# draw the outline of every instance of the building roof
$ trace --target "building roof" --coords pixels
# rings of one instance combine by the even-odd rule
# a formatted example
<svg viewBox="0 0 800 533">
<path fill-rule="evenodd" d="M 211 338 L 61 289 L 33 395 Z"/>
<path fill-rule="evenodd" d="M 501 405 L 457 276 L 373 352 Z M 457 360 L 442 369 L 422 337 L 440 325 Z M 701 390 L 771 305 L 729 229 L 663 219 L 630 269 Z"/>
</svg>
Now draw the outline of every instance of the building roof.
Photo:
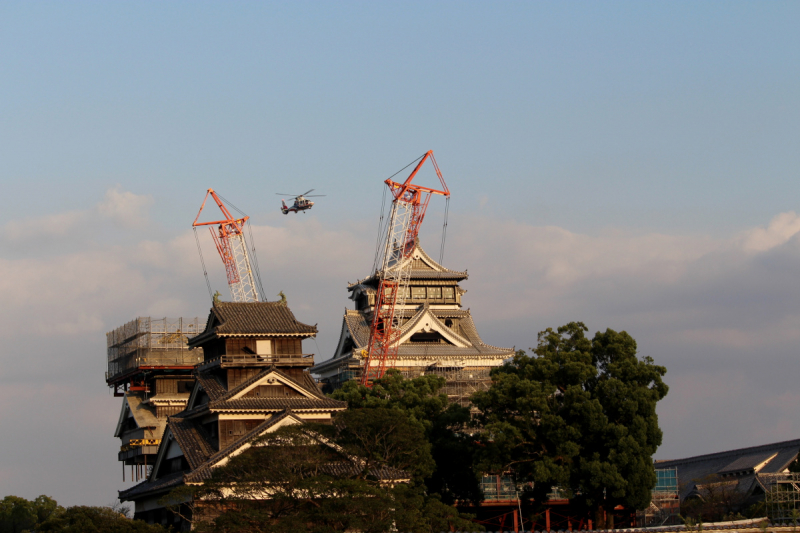
<svg viewBox="0 0 800 533">
<path fill-rule="evenodd" d="M 211 308 L 205 332 L 189 340 L 190 347 L 199 346 L 210 338 L 229 336 L 281 335 L 306 337 L 316 335 L 318 327 L 299 322 L 288 307 L 278 302 L 216 302 Z"/>
<path fill-rule="evenodd" d="M 697 485 L 714 476 L 733 475 L 745 476 L 754 474 L 779 473 L 785 470 L 791 462 L 795 460 L 800 450 L 800 439 L 763 445 L 696 456 L 682 459 L 655 461 L 655 469 L 676 468 L 679 482 L 681 499 L 685 498 L 692 493 Z M 745 486 L 751 486 L 750 480 L 741 480 L 738 485 Z"/>
<path fill-rule="evenodd" d="M 131 501 L 138 496 L 146 494 L 165 492 L 184 483 L 184 472 L 175 472 L 152 481 L 148 479 L 126 490 L 119 491 L 118 496 L 120 501 Z"/>
<path fill-rule="evenodd" d="M 416 343 L 405 342 L 399 346 L 396 365 L 401 366 L 402 358 L 416 358 L 423 357 L 451 359 L 465 357 L 487 359 L 507 358 L 513 355 L 514 349 L 498 347 L 484 343 L 479 334 L 469 310 L 437 309 L 425 304 L 414 309 L 398 310 L 397 315 L 408 319 L 402 327 L 401 339 L 409 330 L 414 329 L 425 316 L 431 316 L 444 328 L 444 320 L 451 318 L 458 318 L 458 330 L 453 332 L 453 336 L 467 346 L 460 346 L 437 343 Z M 349 335 L 358 350 L 367 348 L 369 342 L 370 326 L 364 313 L 356 310 L 346 310 L 341 336 Z M 316 374 L 320 374 L 352 360 L 352 352 L 344 351 L 338 356 L 316 364 L 310 371 Z M 343 342 L 340 337 L 339 345 L 341 348 Z"/>
<path fill-rule="evenodd" d="M 226 394 L 225 386 L 220 382 L 216 373 L 207 371 L 205 372 L 199 372 L 195 371 L 195 376 L 199 384 L 209 397 L 209 401 L 214 401 L 220 398 Z"/>
<path fill-rule="evenodd" d="M 166 420 L 157 418 L 154 407 L 144 403 L 145 393 L 141 392 L 133 392 L 127 391 L 122 406 L 120 416 L 114 436 L 118 438 L 122 436 L 124 424 L 126 418 L 126 411 L 129 410 L 134 420 L 139 428 L 155 428 L 162 431 L 166 425 Z"/>
<path fill-rule="evenodd" d="M 212 439 L 201 425 L 191 420 L 174 417 L 170 417 L 169 422 L 170 431 L 177 441 L 189 464 L 190 468 L 196 469 L 217 451 L 212 442 Z"/>
<path fill-rule="evenodd" d="M 411 262 L 411 270 L 410 277 L 413 283 L 413 279 L 434 279 L 453 280 L 460 281 L 468 278 L 468 271 L 457 271 L 449 269 L 440 264 L 434 260 L 426 253 L 417 240 L 415 249 L 411 256 L 405 259 L 403 263 Z M 349 285 L 347 291 L 353 291 L 358 285 L 376 285 L 378 280 L 382 277 L 381 272 L 375 272 L 369 276 Z"/>
</svg>

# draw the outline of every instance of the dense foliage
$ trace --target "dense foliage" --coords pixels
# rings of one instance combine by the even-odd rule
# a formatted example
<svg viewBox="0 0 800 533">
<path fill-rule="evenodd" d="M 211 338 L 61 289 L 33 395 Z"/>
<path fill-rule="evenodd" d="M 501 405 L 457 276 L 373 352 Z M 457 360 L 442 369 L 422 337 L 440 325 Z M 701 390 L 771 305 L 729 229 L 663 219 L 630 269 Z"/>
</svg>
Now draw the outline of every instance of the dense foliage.
<svg viewBox="0 0 800 533">
<path fill-rule="evenodd" d="M 31 533 L 38 532 L 65 533 L 166 533 L 164 528 L 129 519 L 124 508 L 118 509 L 106 507 L 75 506 L 64 509 L 53 499 L 42 495 L 31 501 L 15 496 L 6 496 L 0 503 L 0 533 Z"/>
<path fill-rule="evenodd" d="M 638 358 L 636 341 L 628 333 L 609 330 L 598 332 L 591 341 L 585 336 L 586 326 L 578 321 L 555 329 L 550 328 L 540 333 L 532 358 L 520 350 L 511 362 L 492 372 L 492 387 L 473 396 L 473 403 L 480 411 L 481 469 L 487 472 L 510 473 L 526 486 L 525 497 L 529 502 L 543 502 L 554 485 L 564 490 L 574 503 L 594 512 L 596 527 L 613 527 L 613 517 L 604 513 L 619 505 L 639 509 L 647 507 L 656 479 L 652 457 L 662 440 L 655 404 L 666 395 L 668 389 L 662 380 L 666 370 L 648 357 Z"/>
<path fill-rule="evenodd" d="M 480 487 L 480 475 L 474 467 L 476 448 L 474 439 L 470 437 L 467 430 L 471 420 L 469 409 L 448 401 L 447 397 L 442 391 L 446 380 L 432 374 L 405 380 L 398 371 L 389 369 L 383 379 L 376 380 L 372 388 L 365 387 L 354 381 L 348 382 L 333 394 L 334 398 L 346 401 L 351 409 L 375 408 L 387 408 L 405 413 L 416 423 L 420 424 L 429 443 L 434 464 L 433 471 L 424 476 L 424 482 L 430 494 L 438 494 L 443 501 L 452 505 L 456 500 L 478 502 L 483 499 Z"/>
<path fill-rule="evenodd" d="M 363 531 L 381 533 L 397 528 L 402 531 L 427 532 L 471 527 L 455 509 L 426 494 L 419 482 L 433 471 L 434 464 L 422 425 L 401 411 L 383 408 L 350 410 L 340 414 L 333 425 L 317 425 L 287 426 L 267 435 L 245 453 L 236 456 L 225 466 L 215 469 L 211 478 L 200 487 L 184 487 L 170 496 L 177 500 L 191 496 L 195 529 L 202 532 L 245 532 L 250 533 Z"/>
</svg>

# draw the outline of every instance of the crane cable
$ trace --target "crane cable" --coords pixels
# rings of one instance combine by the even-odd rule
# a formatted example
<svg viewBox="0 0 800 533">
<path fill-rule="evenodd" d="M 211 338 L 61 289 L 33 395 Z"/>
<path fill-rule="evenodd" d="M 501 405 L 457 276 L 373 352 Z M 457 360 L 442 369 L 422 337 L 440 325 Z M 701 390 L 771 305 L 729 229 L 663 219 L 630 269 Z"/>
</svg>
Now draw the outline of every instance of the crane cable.
<svg viewBox="0 0 800 533">
<path fill-rule="evenodd" d="M 386 194 L 386 189 L 384 189 L 382 202 L 381 213 L 379 221 L 379 227 L 378 236 L 376 240 L 376 248 L 373 266 L 373 273 L 377 271 L 381 247 L 383 241 L 382 237 L 387 233 L 388 227 L 384 228 L 383 224 L 384 218 Z M 426 152 L 386 179 L 390 180 L 394 177 L 422 159 L 428 153 Z M 388 240 L 388 235 L 385 236 Z"/>
<path fill-rule="evenodd" d="M 250 237 L 250 241 L 252 248 L 252 260 L 253 264 L 252 267 L 255 277 L 257 286 L 256 288 L 260 293 L 264 301 L 267 301 L 260 274 L 260 270 L 255 246 L 255 242 L 252 235 L 252 228 L 248 218 L 248 220 L 245 224 L 247 227 Z M 247 216 L 245 213 L 229 201 L 217 193 L 217 195 L 221 200 L 239 213 L 243 217 Z"/>
<path fill-rule="evenodd" d="M 442 230 L 442 237 L 440 249 L 439 265 L 443 266 L 443 255 L 445 247 L 447 227 L 448 225 L 448 220 L 449 208 L 450 196 L 446 196 L 446 204 L 445 208 L 443 225 Z M 441 278 L 441 271 L 439 276 Z"/>
<path fill-rule="evenodd" d="M 381 211 L 379 220 L 378 231 L 376 242 L 376 246 L 373 266 L 372 273 L 377 271 L 380 252 L 381 246 L 383 240 L 382 237 L 384 233 L 383 224 L 385 208 L 386 192 L 388 188 L 383 188 L 383 193 Z"/>
<path fill-rule="evenodd" d="M 206 267 L 203 256 L 201 247 L 197 233 L 197 227 L 193 225 L 193 230 L 199 255 L 200 257 L 204 275 L 210 297 L 213 301 L 213 296 L 211 287 L 208 276 Z"/>
</svg>

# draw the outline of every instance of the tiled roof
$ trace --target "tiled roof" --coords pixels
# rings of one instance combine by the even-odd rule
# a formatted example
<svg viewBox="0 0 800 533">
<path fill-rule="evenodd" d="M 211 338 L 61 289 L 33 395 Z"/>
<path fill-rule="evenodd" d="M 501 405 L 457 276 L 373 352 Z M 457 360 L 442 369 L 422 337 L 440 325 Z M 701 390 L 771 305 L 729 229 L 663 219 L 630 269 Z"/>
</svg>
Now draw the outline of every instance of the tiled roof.
<svg viewBox="0 0 800 533">
<path fill-rule="evenodd" d="M 211 309 L 205 332 L 191 339 L 189 343 L 192 347 L 200 345 L 214 334 L 221 336 L 230 335 L 267 335 L 272 334 L 314 336 L 317 332 L 317 327 L 299 322 L 288 307 L 278 302 L 217 302 Z"/>
<path fill-rule="evenodd" d="M 169 427 L 173 435 L 177 441 L 189 464 L 190 468 L 194 469 L 198 467 L 217 451 L 212 443 L 211 438 L 203 428 L 192 420 L 170 417 L 169 422 Z"/>
<path fill-rule="evenodd" d="M 196 372 L 195 377 L 209 397 L 210 401 L 217 400 L 226 394 L 225 388 L 219 380 L 215 373 L 211 372 Z"/>
<path fill-rule="evenodd" d="M 143 403 L 143 397 L 144 393 L 128 392 L 126 394 L 126 399 L 133 417 L 139 427 L 154 427 L 163 426 L 164 422 L 159 420 L 156 415 L 150 407 Z"/>
<path fill-rule="evenodd" d="M 217 403 L 228 400 L 243 390 L 249 387 L 270 373 L 274 373 L 280 376 L 284 379 L 296 385 L 300 388 L 312 394 L 316 397 L 326 399 L 327 397 L 322 394 L 313 379 L 307 373 L 303 373 L 303 378 L 300 380 L 295 379 L 277 368 L 274 365 L 263 370 L 222 395 L 212 400 L 212 402 Z"/>
<path fill-rule="evenodd" d="M 406 357 L 430 356 L 447 358 L 474 357 L 507 358 L 513 356 L 514 348 L 505 348 L 489 345 L 483 342 L 475 326 L 473 319 L 469 310 L 436 309 L 430 309 L 431 314 L 438 320 L 442 321 L 447 318 L 458 318 L 461 334 L 455 333 L 457 337 L 467 341 L 471 346 L 463 347 L 434 343 L 405 343 L 400 346 L 398 352 L 398 361 Z M 344 318 L 345 325 L 358 348 L 366 348 L 369 341 L 369 325 L 363 312 L 353 310 L 346 310 Z M 312 369 L 312 373 L 323 373 L 355 359 L 348 353 L 341 357 L 329 359 L 318 363 Z M 428 308 L 425 304 L 417 308 L 400 310 L 397 315 L 405 318 L 412 317 L 403 326 L 404 331 L 411 327 L 421 318 Z"/>
<path fill-rule="evenodd" d="M 431 343 L 402 344 L 398 350 L 398 361 L 404 357 L 425 356 L 437 356 L 457 358 L 459 357 L 480 356 L 501 356 L 505 358 L 509 357 L 513 354 L 510 349 L 496 349 L 491 347 L 479 346 L 475 345 L 468 347 L 460 347 L 450 345 Z"/>
<path fill-rule="evenodd" d="M 248 397 L 243 398 L 213 402 L 209 404 L 210 408 L 216 411 L 225 410 L 245 411 L 249 410 L 262 411 L 289 409 L 298 411 L 311 410 L 319 410 L 346 409 L 348 403 L 341 401 L 335 400 L 328 398 L 302 398 L 296 397 L 278 398 Z"/>
<path fill-rule="evenodd" d="M 351 336 L 355 344 L 360 347 L 368 346 L 370 331 L 370 326 L 364 314 L 361 312 L 354 310 L 346 310 L 344 319 Z"/>
<path fill-rule="evenodd" d="M 361 473 L 361 468 L 356 464 L 350 461 L 337 461 L 321 466 L 321 470 L 329 475 L 340 476 L 355 476 Z M 391 467 L 382 467 L 378 468 L 371 468 L 367 471 L 369 475 L 384 481 L 404 481 L 409 479 L 409 474 L 403 470 Z"/>
<path fill-rule="evenodd" d="M 152 492 L 166 491 L 182 484 L 184 476 L 184 472 L 175 472 L 162 477 L 154 481 L 147 480 L 132 487 L 118 492 L 120 501 L 130 501 L 137 496 Z"/>
<path fill-rule="evenodd" d="M 411 257 L 404 261 L 412 261 L 412 266 L 410 274 L 411 280 L 418 279 L 432 279 L 463 280 L 468 278 L 468 273 L 465 271 L 457 271 L 446 268 L 434 260 L 428 255 L 417 241 L 415 250 Z M 376 280 L 380 278 L 380 273 L 377 272 L 348 286 L 348 290 L 351 291 L 357 286 L 363 284 L 375 284 Z M 418 266 L 422 263 L 427 263 L 424 267 Z M 420 259 L 414 257 L 419 255 Z"/>
</svg>

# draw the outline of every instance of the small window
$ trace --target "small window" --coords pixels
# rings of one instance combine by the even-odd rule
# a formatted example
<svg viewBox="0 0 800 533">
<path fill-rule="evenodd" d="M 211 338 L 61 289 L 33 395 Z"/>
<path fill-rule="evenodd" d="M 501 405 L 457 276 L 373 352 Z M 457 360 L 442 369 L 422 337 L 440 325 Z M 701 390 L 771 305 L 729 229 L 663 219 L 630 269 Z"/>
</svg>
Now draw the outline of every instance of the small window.
<svg viewBox="0 0 800 533">
<path fill-rule="evenodd" d="M 454 300 L 455 296 L 454 287 L 443 287 L 442 290 L 443 295 L 444 299 Z"/>
<path fill-rule="evenodd" d="M 259 355 L 268 355 L 272 354 L 272 341 L 268 339 L 264 340 L 256 340 L 256 353 Z"/>
<path fill-rule="evenodd" d="M 428 298 L 433 299 L 441 299 L 442 297 L 442 288 L 440 287 L 428 287 L 427 292 L 428 290 Z"/>
<path fill-rule="evenodd" d="M 412 287 L 411 289 L 411 293 L 412 299 L 425 299 L 426 297 L 426 288 L 424 287 Z"/>
</svg>

